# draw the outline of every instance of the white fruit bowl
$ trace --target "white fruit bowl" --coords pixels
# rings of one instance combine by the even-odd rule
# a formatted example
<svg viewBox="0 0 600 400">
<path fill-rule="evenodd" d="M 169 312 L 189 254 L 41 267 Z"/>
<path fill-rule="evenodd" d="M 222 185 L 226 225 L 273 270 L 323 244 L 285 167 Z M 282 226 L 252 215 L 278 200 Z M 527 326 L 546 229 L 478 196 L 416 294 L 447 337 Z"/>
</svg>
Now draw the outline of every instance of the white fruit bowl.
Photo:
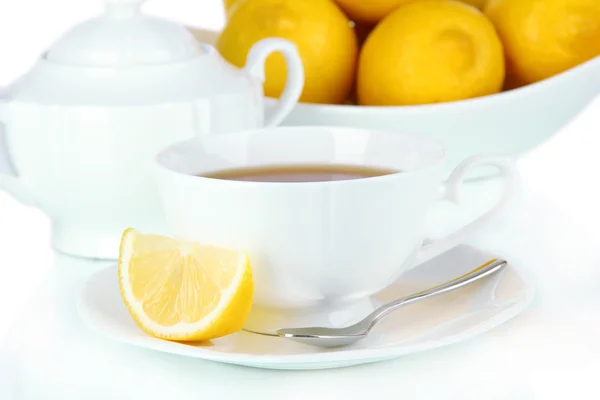
<svg viewBox="0 0 600 400">
<path fill-rule="evenodd" d="M 541 82 L 498 94 L 469 100 L 431 105 L 415 106 L 368 107 L 364 106 L 340 105 L 298 104 L 282 125 L 330 125 L 369 128 L 410 133 L 438 140 L 444 143 L 448 151 L 447 169 L 451 170 L 463 159 L 473 154 L 486 153 L 501 153 L 519 156 L 529 151 L 549 138 L 568 122 L 600 92 L 600 57 Z M 196 37 L 202 42 L 214 42 L 217 33 L 194 30 Z M 267 98 L 267 106 L 272 107 L 277 100 Z"/>
</svg>

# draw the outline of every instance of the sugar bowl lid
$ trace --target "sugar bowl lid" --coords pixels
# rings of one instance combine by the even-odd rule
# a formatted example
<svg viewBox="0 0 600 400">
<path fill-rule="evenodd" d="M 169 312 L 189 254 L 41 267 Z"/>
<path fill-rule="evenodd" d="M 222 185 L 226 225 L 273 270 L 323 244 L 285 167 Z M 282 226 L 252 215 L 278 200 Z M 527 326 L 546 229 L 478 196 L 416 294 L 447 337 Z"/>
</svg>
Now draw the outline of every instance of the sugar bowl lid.
<svg viewBox="0 0 600 400">
<path fill-rule="evenodd" d="M 110 67 L 115 68 L 137 66 L 157 65 L 189 61 L 203 53 L 193 35 L 184 27 L 176 23 L 146 15 L 142 12 L 141 7 L 145 0 L 105 0 L 105 12 L 100 16 L 86 21 L 76 26 L 64 34 L 48 51 L 45 56 L 46 60 L 59 64 L 84 67 Z"/>
</svg>

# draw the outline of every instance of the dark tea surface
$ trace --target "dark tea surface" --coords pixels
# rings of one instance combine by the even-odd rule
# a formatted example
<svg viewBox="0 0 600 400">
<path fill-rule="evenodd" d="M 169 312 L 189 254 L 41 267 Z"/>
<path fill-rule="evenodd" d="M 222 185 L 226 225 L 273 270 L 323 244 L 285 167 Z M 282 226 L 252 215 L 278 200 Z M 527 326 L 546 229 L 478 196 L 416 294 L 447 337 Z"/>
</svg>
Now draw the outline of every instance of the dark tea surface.
<svg viewBox="0 0 600 400">
<path fill-rule="evenodd" d="M 357 179 L 375 177 L 397 173 L 399 171 L 374 167 L 352 165 L 317 164 L 313 165 L 276 165 L 238 168 L 218 171 L 199 176 L 210 178 L 225 180 L 259 182 L 277 182 L 281 183 L 290 182 L 320 182 L 350 180 Z"/>
</svg>

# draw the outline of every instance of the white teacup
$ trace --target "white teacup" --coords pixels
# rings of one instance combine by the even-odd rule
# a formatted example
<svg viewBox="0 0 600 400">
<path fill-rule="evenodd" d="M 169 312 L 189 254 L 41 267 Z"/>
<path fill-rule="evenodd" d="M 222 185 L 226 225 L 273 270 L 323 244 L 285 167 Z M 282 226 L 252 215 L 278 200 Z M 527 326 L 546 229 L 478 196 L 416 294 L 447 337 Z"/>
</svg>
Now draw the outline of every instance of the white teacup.
<svg viewBox="0 0 600 400">
<path fill-rule="evenodd" d="M 280 127 L 274 128 L 205 136 L 171 146 L 157 156 L 159 186 L 167 220 L 172 234 L 179 239 L 194 240 L 209 244 L 247 249 L 252 264 L 255 283 L 254 306 L 301 311 L 351 303 L 367 298 L 385 288 L 418 262 L 428 259 L 462 242 L 502 207 L 514 191 L 515 171 L 510 158 L 499 156 L 475 156 L 464 161 L 444 184 L 442 175 L 446 149 L 437 142 L 403 134 L 347 128 L 323 127 Z M 427 235 L 426 216 L 439 200 L 456 200 L 463 178 L 472 168 L 489 165 L 497 167 L 505 179 L 504 191 L 498 204 L 489 212 L 445 238 L 424 242 Z M 234 181 L 200 177 L 204 174 L 234 168 L 299 164 L 325 164 L 354 165 L 392 169 L 401 172 L 377 177 L 342 181 L 288 183 Z"/>
</svg>

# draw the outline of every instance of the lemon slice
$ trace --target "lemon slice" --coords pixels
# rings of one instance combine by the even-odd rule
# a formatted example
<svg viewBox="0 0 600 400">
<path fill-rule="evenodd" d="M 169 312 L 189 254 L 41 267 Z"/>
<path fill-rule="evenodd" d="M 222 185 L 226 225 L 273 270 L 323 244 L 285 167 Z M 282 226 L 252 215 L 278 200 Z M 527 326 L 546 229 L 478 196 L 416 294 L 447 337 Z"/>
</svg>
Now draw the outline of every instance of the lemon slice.
<svg viewBox="0 0 600 400">
<path fill-rule="evenodd" d="M 249 259 L 245 252 L 181 241 L 159 235 L 143 234 L 133 229 L 127 229 L 122 236 L 119 259 L 119 284 L 122 297 L 131 315 L 140 328 L 150 335 L 167 340 L 196 341 L 213 339 L 239 331 L 244 326 L 251 308 L 254 287 Z"/>
</svg>

